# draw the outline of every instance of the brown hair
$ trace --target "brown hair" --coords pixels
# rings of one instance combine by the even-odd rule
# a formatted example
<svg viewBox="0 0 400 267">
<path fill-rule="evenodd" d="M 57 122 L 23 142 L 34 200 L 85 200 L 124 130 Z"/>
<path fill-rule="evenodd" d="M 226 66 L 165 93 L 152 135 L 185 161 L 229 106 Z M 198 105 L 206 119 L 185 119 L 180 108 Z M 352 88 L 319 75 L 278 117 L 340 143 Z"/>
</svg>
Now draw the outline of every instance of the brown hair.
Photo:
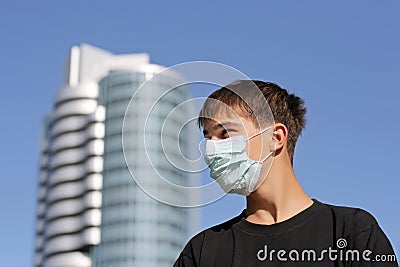
<svg viewBox="0 0 400 267">
<path fill-rule="evenodd" d="M 199 127 L 203 126 L 205 120 L 214 118 L 216 114 L 224 113 L 229 116 L 233 112 L 227 112 L 230 108 L 238 115 L 252 121 L 255 127 L 260 127 L 260 125 L 272 124 L 274 122 L 278 122 L 284 124 L 288 129 L 288 134 L 287 147 L 289 155 L 292 161 L 297 140 L 305 126 L 306 122 L 305 113 L 306 115 L 306 108 L 303 100 L 294 94 L 290 94 L 284 89 L 273 83 L 254 80 L 238 80 L 219 89 L 214 92 L 208 97 L 199 113 L 198 122 Z M 255 87 L 263 94 L 259 94 L 257 91 L 249 90 L 250 87 Z M 266 100 L 268 104 L 271 111 L 265 110 L 268 106 L 262 103 Z M 274 121 L 267 115 L 272 113 Z"/>
</svg>

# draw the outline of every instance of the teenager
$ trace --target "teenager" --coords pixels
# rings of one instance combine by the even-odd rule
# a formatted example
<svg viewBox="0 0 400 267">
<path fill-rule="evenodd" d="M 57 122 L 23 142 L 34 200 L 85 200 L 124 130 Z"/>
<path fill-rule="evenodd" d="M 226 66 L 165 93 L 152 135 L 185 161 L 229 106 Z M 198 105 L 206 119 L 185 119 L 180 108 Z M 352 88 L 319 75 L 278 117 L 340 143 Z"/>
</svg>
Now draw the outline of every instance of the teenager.
<svg viewBox="0 0 400 267">
<path fill-rule="evenodd" d="M 306 108 L 302 99 L 273 83 L 247 80 L 240 80 L 221 88 L 210 95 L 201 109 L 198 121 L 207 140 L 205 159 L 210 169 L 210 176 L 216 180 L 225 192 L 246 195 L 246 209 L 239 215 L 221 224 L 202 231 L 189 241 L 179 256 L 174 266 L 178 267 L 195 266 L 374 266 L 398 266 L 391 244 L 373 216 L 363 209 L 329 205 L 310 198 L 302 188 L 295 175 L 292 166 L 295 147 L 298 138 L 305 126 Z M 271 112 L 261 105 L 258 94 L 268 103 Z M 256 109 L 264 109 L 265 117 L 261 111 Z M 242 95 L 247 97 L 245 102 Z"/>
</svg>

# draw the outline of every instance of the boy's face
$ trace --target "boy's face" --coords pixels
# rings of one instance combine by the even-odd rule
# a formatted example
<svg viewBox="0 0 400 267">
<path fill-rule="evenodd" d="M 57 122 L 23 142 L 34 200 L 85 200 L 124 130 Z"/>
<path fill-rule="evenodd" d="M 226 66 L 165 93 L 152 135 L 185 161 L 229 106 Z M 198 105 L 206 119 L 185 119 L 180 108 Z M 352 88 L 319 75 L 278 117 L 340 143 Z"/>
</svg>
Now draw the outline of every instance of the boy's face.
<svg viewBox="0 0 400 267">
<path fill-rule="evenodd" d="M 261 160 L 269 151 L 269 142 L 266 136 L 273 131 L 272 129 L 260 134 L 256 135 L 258 133 L 262 130 L 254 126 L 254 123 L 248 119 L 242 117 L 237 115 L 235 116 L 218 115 L 210 119 L 205 120 L 203 126 L 203 134 L 206 139 L 217 140 L 221 140 L 235 136 L 243 135 L 249 137 L 257 135 L 247 141 L 246 151 L 250 158 L 254 160 Z"/>
</svg>

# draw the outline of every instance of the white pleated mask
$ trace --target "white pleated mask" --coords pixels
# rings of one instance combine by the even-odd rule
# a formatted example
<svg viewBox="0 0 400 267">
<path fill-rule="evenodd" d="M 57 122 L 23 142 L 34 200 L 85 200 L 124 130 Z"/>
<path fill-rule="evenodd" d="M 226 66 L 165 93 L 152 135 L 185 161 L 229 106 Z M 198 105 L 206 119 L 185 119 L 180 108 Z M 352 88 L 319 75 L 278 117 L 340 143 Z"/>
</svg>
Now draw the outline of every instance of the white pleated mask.
<svg viewBox="0 0 400 267">
<path fill-rule="evenodd" d="M 248 140 L 272 128 L 274 126 L 270 126 L 255 134 L 248 138 L 244 135 L 236 136 L 221 140 L 207 140 L 204 158 L 206 163 L 210 169 L 210 176 L 217 181 L 225 193 L 234 193 L 247 196 L 252 192 L 256 190 L 261 183 L 260 178 L 260 174 L 263 162 L 273 155 L 272 151 L 260 161 L 250 159 L 246 151 L 246 145 Z"/>
</svg>

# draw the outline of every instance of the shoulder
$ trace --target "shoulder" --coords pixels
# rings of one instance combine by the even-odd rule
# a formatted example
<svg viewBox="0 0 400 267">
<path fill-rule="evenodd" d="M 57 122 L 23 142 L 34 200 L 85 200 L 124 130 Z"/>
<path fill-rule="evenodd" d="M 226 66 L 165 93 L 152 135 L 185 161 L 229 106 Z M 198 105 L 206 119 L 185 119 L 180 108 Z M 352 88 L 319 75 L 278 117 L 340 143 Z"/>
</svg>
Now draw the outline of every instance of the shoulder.
<svg viewBox="0 0 400 267">
<path fill-rule="evenodd" d="M 244 216 L 245 211 L 242 211 L 242 213 L 222 223 L 211 227 L 205 230 L 206 233 L 219 233 L 223 232 L 228 231 L 232 228 L 232 226 L 239 222 Z"/>
<path fill-rule="evenodd" d="M 216 240 L 220 238 L 230 231 L 235 224 L 240 221 L 243 216 L 243 211 L 242 213 L 224 222 L 208 228 L 203 230 L 191 238 L 188 243 L 186 247 L 186 249 L 188 249 L 200 251 L 204 243 L 210 242 L 212 243 Z"/>
<path fill-rule="evenodd" d="M 211 227 L 201 231 L 191 238 L 187 243 L 180 255 L 175 266 L 182 266 L 177 264 L 181 262 L 188 261 L 192 263 L 197 267 L 200 263 L 200 259 L 205 257 L 204 255 L 210 256 L 210 253 L 213 253 L 215 246 L 217 246 L 219 242 L 218 241 L 226 237 L 226 233 L 229 233 L 232 228 L 234 224 L 241 220 L 243 212 L 241 214 L 220 224 Z"/>
<path fill-rule="evenodd" d="M 341 227 L 351 234 L 357 234 L 362 232 L 367 231 L 377 224 L 377 221 L 373 215 L 369 212 L 361 208 L 354 207 L 331 205 L 333 204 L 320 203 L 328 209 L 331 214 L 337 225 Z"/>
<path fill-rule="evenodd" d="M 239 222 L 243 217 L 244 211 L 242 213 L 226 221 L 208 228 L 203 230 L 194 236 L 190 241 L 191 242 L 204 242 L 205 239 L 220 236 L 227 232 L 229 232 L 235 224 Z"/>
</svg>

